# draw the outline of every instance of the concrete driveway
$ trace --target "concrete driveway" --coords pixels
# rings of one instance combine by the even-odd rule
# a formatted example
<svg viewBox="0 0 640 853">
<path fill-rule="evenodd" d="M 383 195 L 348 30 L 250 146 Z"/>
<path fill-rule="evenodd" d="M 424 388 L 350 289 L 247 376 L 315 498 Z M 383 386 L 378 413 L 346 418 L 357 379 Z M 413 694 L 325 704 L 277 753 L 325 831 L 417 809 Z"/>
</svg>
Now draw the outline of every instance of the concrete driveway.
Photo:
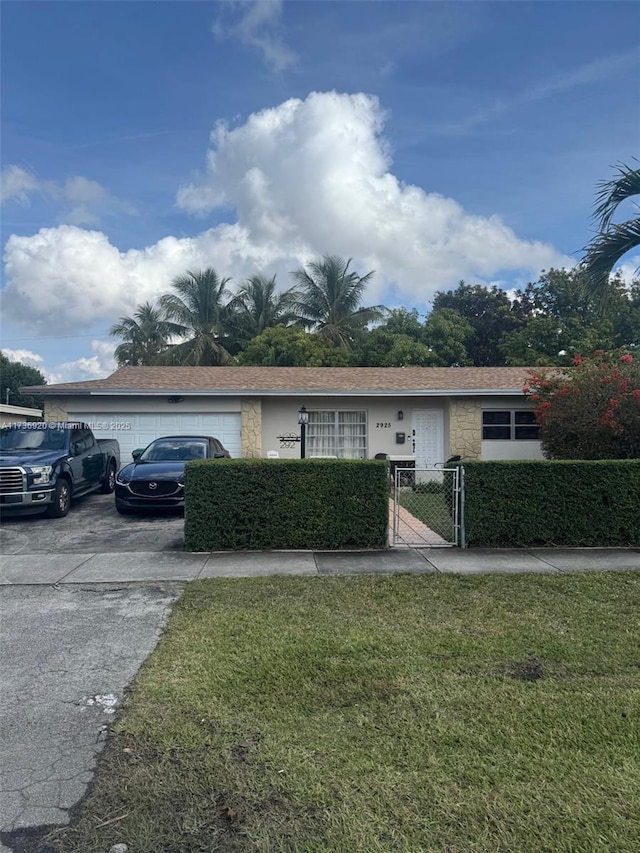
<svg viewBox="0 0 640 853">
<path fill-rule="evenodd" d="M 0 625 L 2 648 L 0 662 L 0 853 L 32 849 L 28 837 L 40 837 L 46 825 L 69 822 L 69 809 L 83 797 L 91 778 L 109 726 L 121 701 L 124 690 L 157 642 L 173 602 L 179 597 L 180 585 L 168 583 L 139 585 L 8 586 L 2 589 L 0 599 Z"/>
<path fill-rule="evenodd" d="M 37 514 L 32 516 L 2 513 L 0 531 L 0 553 L 7 555 L 17 554 L 111 553 L 183 551 L 183 539 L 184 517 L 180 511 L 170 511 L 128 516 L 121 516 L 115 511 L 114 495 L 91 494 L 75 500 L 67 517 L 59 519 L 50 519 Z"/>
<path fill-rule="evenodd" d="M 0 695 L 0 853 L 29 849 L 29 835 L 40 836 L 39 826 L 68 822 L 70 808 L 82 797 L 89 782 L 109 724 L 126 688 L 158 640 L 172 603 L 176 600 L 182 586 L 171 582 L 53 585 L 44 571 L 38 585 L 2 586 L 0 598 L 0 684 L 4 685 Z M 0 530 L 0 553 L 7 559 L 23 559 L 34 565 L 41 554 L 43 567 L 73 562 L 74 555 L 146 552 L 147 561 L 155 553 L 164 552 L 167 560 L 182 553 L 184 517 L 178 512 L 121 517 L 116 511 L 113 495 L 92 494 L 76 500 L 66 518 L 50 519 L 35 515 L 2 514 Z"/>
</svg>

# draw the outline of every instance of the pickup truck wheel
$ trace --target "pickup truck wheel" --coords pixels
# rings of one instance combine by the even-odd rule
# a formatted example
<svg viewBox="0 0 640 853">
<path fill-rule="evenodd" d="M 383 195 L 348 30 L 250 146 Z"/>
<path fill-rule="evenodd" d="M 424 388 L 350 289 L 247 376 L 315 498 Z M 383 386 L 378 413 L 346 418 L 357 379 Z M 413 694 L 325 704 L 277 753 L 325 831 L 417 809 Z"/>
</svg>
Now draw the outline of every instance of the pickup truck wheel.
<svg viewBox="0 0 640 853">
<path fill-rule="evenodd" d="M 65 517 L 69 512 L 71 504 L 71 490 L 68 481 L 62 477 L 57 483 L 52 502 L 47 510 L 47 516 L 53 518 L 58 518 Z"/>
<path fill-rule="evenodd" d="M 115 488 L 116 470 L 115 462 L 109 463 L 106 475 L 100 490 L 102 494 L 112 494 Z"/>
</svg>

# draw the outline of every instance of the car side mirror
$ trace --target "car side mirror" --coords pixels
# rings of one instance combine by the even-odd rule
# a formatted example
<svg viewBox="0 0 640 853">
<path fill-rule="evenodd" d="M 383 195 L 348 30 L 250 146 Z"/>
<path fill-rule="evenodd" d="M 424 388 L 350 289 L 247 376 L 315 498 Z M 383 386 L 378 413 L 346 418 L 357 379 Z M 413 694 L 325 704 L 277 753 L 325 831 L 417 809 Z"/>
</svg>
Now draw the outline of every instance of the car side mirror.
<svg viewBox="0 0 640 853">
<path fill-rule="evenodd" d="M 132 451 L 132 456 L 134 461 L 137 461 L 140 456 L 141 456 L 143 452 L 143 448 L 137 448 Z"/>
<path fill-rule="evenodd" d="M 225 454 L 221 452 L 214 452 L 213 457 L 214 459 L 221 458 L 225 458 Z"/>
<path fill-rule="evenodd" d="M 76 442 L 72 444 L 72 456 L 76 456 L 80 455 L 81 451 L 81 444 Z"/>
</svg>

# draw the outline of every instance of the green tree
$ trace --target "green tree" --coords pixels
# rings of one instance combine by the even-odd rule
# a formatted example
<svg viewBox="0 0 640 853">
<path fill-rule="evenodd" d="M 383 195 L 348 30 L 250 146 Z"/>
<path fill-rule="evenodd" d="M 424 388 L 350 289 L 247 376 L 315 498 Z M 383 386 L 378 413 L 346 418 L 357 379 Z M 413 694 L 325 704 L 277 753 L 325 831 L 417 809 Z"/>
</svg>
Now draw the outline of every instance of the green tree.
<svg viewBox="0 0 640 853">
<path fill-rule="evenodd" d="M 182 342 L 171 345 L 158 359 L 159 363 L 182 365 L 219 365 L 227 363 L 231 358 L 225 344 L 231 343 L 227 326 L 229 313 L 227 305 L 230 294 L 227 285 L 230 279 L 219 277 L 212 267 L 196 273 L 188 271 L 171 282 L 174 293 L 164 294 L 159 301 L 159 306 L 170 325 L 172 336 L 184 338 Z"/>
<path fill-rule="evenodd" d="M 468 285 L 462 280 L 456 290 L 436 293 L 433 302 L 433 311 L 448 309 L 455 311 L 469 322 L 474 334 L 465 342 L 468 356 L 473 366 L 500 366 L 506 362 L 500 348 L 501 338 L 506 332 L 514 331 L 522 325 L 522 321 L 513 310 L 511 303 L 505 292 L 494 285 L 490 288 L 480 285 Z"/>
<path fill-rule="evenodd" d="M 23 407 L 43 409 L 43 398 L 33 395 L 24 395 L 20 393 L 19 388 L 26 386 L 46 385 L 46 379 L 39 370 L 21 362 L 10 360 L 4 353 L 0 352 L 0 402 Z"/>
<path fill-rule="evenodd" d="M 620 223 L 614 223 L 613 218 L 620 204 L 640 194 L 640 168 L 636 168 L 620 163 L 615 167 L 616 173 L 614 178 L 600 183 L 594 211 L 594 217 L 598 226 L 598 232 L 586 248 L 582 266 L 588 277 L 590 291 L 602 309 L 606 307 L 609 295 L 608 282 L 614 265 L 626 254 L 640 245 L 640 215 Z"/>
<path fill-rule="evenodd" d="M 573 317 L 585 323 L 592 322 L 595 318 L 595 303 L 587 294 L 587 278 L 584 273 L 577 269 L 571 270 L 553 268 L 543 272 L 537 282 L 528 284 L 524 290 L 517 291 L 513 303 L 513 310 L 521 318 L 525 320 L 532 316 L 551 316 L 558 319 Z"/>
<path fill-rule="evenodd" d="M 586 325 L 571 317 L 561 321 L 551 316 L 534 316 L 528 320 L 524 329 L 505 335 L 501 346 L 507 364 L 511 366 L 568 366 L 572 364 L 575 354 L 613 347 L 613 330 L 609 321 Z"/>
<path fill-rule="evenodd" d="M 431 312 L 424 324 L 420 322 L 417 309 L 390 309 L 384 322 L 370 331 L 361 334 L 353 350 L 351 362 L 354 366 L 436 366 L 471 365 L 471 360 L 467 352 L 467 343 L 473 339 L 474 331 L 470 323 L 455 310 L 444 308 Z"/>
<path fill-rule="evenodd" d="M 402 307 L 387 310 L 384 321 L 378 328 L 384 328 L 392 334 L 400 335 L 404 335 L 416 341 L 421 342 L 423 338 L 424 327 L 420 320 L 420 316 L 417 309 L 409 309 Z"/>
<path fill-rule="evenodd" d="M 301 268 L 291 273 L 300 291 L 295 307 L 296 312 L 304 325 L 335 344 L 350 349 L 357 337 L 369 324 L 383 318 L 385 309 L 381 306 L 365 307 L 361 305 L 367 285 L 373 275 L 373 270 L 361 277 L 354 271 L 349 271 L 350 260 L 345 261 L 339 256 L 325 255 L 321 261 L 308 263 L 306 268 Z"/>
<path fill-rule="evenodd" d="M 625 289 L 625 299 L 618 303 L 617 309 L 613 314 L 614 336 L 614 344 L 616 348 L 640 348 L 640 280 L 634 279 Z"/>
<path fill-rule="evenodd" d="M 533 404 L 540 430 L 543 451 L 549 459 L 617 459 L 640 458 L 640 361 L 630 353 L 606 353 L 599 351 L 589 358 L 575 356 L 572 370 L 532 373 L 529 384 L 522 390 Z"/>
<path fill-rule="evenodd" d="M 336 347 L 333 342 L 316 334 L 307 333 L 299 327 L 278 325 L 267 329 L 251 341 L 238 358 L 238 363 L 242 365 L 271 366 L 306 366 L 311 367 L 348 366 L 348 351 L 343 347 Z"/>
<path fill-rule="evenodd" d="M 621 316 L 628 316 L 628 297 L 623 283 L 618 277 L 606 283 L 610 294 L 607 308 L 604 314 L 598 312 L 595 301 L 588 293 L 588 280 L 583 270 L 550 269 L 542 274 L 538 282 L 528 284 L 525 289 L 516 293 L 513 308 L 524 324 L 520 329 L 505 333 L 500 348 L 508 365 L 570 365 L 575 354 L 599 349 L 608 350 L 630 342 L 620 340 L 620 333 L 625 334 L 620 323 Z"/>
<path fill-rule="evenodd" d="M 453 309 L 442 307 L 431 312 L 424 325 L 423 340 L 433 354 L 435 366 L 472 366 L 473 362 L 468 350 L 469 346 L 473 343 L 475 335 L 474 329 L 469 320 Z"/>
<path fill-rule="evenodd" d="M 381 366 L 390 367 L 431 365 L 435 363 L 434 357 L 422 340 L 424 329 L 416 309 L 397 308 L 388 310 L 384 322 L 370 330 L 365 329 L 357 337 L 352 347 L 351 362 L 352 366 Z"/>
<path fill-rule="evenodd" d="M 258 273 L 246 281 L 228 303 L 228 314 L 227 327 L 238 350 L 267 329 L 281 324 L 288 325 L 297 319 L 293 309 L 298 295 L 294 287 L 280 293 L 276 293 L 276 277 L 269 278 Z"/>
<path fill-rule="evenodd" d="M 407 334 L 400 334 L 390 331 L 386 325 L 382 325 L 360 336 L 352 351 L 350 362 L 353 366 L 383 367 L 428 366 L 436 364 L 436 358 L 426 345 Z"/>
<path fill-rule="evenodd" d="M 115 348 L 114 355 L 118 366 L 137 366 L 154 364 L 161 355 L 167 350 L 171 336 L 172 324 L 165 320 L 160 309 L 147 302 L 138 306 L 134 312 L 133 317 L 121 317 L 118 322 L 111 327 L 110 332 L 112 336 L 120 338 L 122 342 Z"/>
</svg>

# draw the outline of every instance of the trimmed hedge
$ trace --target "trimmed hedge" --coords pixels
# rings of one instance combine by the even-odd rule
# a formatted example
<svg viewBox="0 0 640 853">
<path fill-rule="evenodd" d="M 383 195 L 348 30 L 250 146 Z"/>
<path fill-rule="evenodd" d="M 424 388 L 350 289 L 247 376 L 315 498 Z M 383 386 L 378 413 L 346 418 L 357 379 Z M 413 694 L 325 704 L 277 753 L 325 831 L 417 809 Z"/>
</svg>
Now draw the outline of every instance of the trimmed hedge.
<svg viewBox="0 0 640 853">
<path fill-rule="evenodd" d="M 230 550 L 382 548 L 388 547 L 389 468 L 387 462 L 376 460 L 341 460 L 313 459 L 297 460 L 221 459 L 188 462 L 186 466 L 185 495 L 185 549 L 191 551 Z"/>
<path fill-rule="evenodd" d="M 467 544 L 472 547 L 532 546 L 601 547 L 640 545 L 640 460 L 599 460 L 595 461 L 521 461 L 465 462 L 465 524 Z"/>
</svg>

